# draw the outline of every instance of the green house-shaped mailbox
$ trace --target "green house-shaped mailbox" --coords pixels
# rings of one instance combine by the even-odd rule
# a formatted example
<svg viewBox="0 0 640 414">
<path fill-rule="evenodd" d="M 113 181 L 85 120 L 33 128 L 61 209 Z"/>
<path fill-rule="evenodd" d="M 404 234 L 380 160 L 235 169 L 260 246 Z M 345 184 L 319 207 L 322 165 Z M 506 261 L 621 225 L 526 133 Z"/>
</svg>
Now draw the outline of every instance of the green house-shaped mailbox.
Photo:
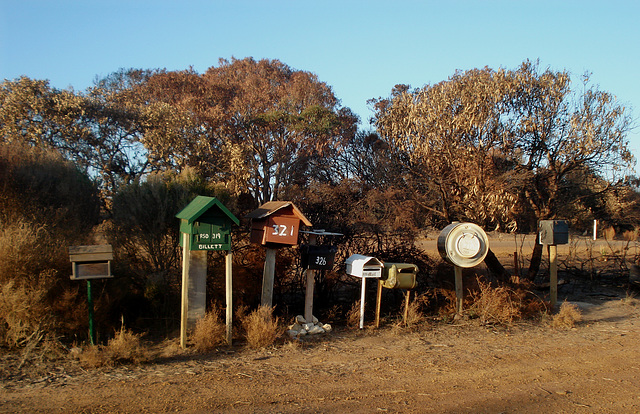
<svg viewBox="0 0 640 414">
<path fill-rule="evenodd" d="M 181 232 L 189 235 L 189 250 L 210 250 L 227 251 L 231 250 L 231 228 L 232 224 L 239 225 L 239 219 L 234 216 L 219 200 L 214 197 L 197 196 L 194 200 L 189 203 L 185 208 L 175 216 L 181 220 L 180 227 Z"/>
</svg>

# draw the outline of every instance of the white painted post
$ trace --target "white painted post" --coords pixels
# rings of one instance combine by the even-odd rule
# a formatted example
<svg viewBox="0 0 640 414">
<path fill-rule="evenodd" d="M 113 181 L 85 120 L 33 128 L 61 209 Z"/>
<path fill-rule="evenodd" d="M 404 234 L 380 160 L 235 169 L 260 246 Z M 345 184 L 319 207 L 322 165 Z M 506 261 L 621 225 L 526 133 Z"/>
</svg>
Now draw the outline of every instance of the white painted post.
<svg viewBox="0 0 640 414">
<path fill-rule="evenodd" d="M 594 219 L 593 226 L 593 240 L 596 241 L 597 237 L 597 220 Z"/>
<path fill-rule="evenodd" d="M 360 300 L 360 315 L 359 328 L 363 330 L 364 322 L 365 299 L 366 281 L 366 277 L 362 277 L 361 299 Z"/>
</svg>

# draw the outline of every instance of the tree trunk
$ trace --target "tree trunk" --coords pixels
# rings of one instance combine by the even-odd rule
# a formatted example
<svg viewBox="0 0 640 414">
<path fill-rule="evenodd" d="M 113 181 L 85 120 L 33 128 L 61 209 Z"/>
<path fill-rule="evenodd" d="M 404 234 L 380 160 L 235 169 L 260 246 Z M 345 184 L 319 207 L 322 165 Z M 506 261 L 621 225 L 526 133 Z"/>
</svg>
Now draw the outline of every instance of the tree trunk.
<svg viewBox="0 0 640 414">
<path fill-rule="evenodd" d="M 509 282 L 511 275 L 504 267 L 500 262 L 490 248 L 488 251 L 484 261 L 487 267 L 492 274 L 496 277 L 498 281 L 503 282 Z"/>
<path fill-rule="evenodd" d="M 536 242 L 532 254 L 529 268 L 526 276 L 528 280 L 534 280 L 540 268 L 542 256 L 543 246 L 542 244 Z"/>
</svg>

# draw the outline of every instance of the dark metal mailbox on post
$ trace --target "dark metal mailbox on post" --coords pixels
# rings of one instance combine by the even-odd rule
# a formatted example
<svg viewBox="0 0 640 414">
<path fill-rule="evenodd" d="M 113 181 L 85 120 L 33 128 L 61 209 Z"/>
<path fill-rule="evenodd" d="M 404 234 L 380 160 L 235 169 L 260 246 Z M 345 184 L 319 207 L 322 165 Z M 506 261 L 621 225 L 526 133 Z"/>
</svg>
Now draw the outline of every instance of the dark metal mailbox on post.
<svg viewBox="0 0 640 414">
<path fill-rule="evenodd" d="M 337 247 L 324 245 L 307 245 L 305 244 L 300 247 L 301 253 L 301 263 L 303 268 L 314 270 L 331 270 L 334 264 Z"/>
<path fill-rule="evenodd" d="M 568 244 L 569 238 L 568 223 L 564 220 L 541 220 L 538 225 L 539 233 L 539 243 L 545 245 L 553 245 Z"/>
<path fill-rule="evenodd" d="M 298 235 L 301 221 L 305 226 L 312 226 L 312 224 L 300 211 L 292 202 L 280 201 L 271 201 L 264 204 L 257 209 L 246 215 L 246 217 L 251 219 L 251 242 L 273 247 L 286 246 L 294 246 L 298 244 Z"/>
<path fill-rule="evenodd" d="M 112 245 L 91 245 L 87 246 L 69 246 L 70 261 L 72 262 L 72 271 L 71 280 L 82 280 L 108 278 L 112 278 L 111 269 L 111 262 L 113 259 Z"/>
</svg>

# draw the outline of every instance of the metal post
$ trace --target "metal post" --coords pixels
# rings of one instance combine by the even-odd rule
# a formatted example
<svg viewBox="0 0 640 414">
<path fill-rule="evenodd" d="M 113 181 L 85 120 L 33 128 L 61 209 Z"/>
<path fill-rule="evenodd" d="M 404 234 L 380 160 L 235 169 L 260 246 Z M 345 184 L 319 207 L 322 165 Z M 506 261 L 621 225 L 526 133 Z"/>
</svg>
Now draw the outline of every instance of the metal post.
<svg viewBox="0 0 640 414">
<path fill-rule="evenodd" d="M 94 323 L 94 308 L 93 304 L 91 284 L 91 280 L 87 280 L 87 294 L 88 300 L 89 322 L 89 333 L 90 341 L 91 345 L 95 345 L 96 340 L 95 336 Z"/>
<path fill-rule="evenodd" d="M 456 303 L 456 310 L 458 314 L 462 314 L 463 306 L 463 290 L 462 269 L 460 266 L 454 266 L 455 272 L 455 281 Z"/>
<path fill-rule="evenodd" d="M 360 300 L 360 315 L 359 328 L 363 330 L 364 322 L 365 300 L 366 282 L 366 277 L 362 277 L 361 299 Z"/>
</svg>

